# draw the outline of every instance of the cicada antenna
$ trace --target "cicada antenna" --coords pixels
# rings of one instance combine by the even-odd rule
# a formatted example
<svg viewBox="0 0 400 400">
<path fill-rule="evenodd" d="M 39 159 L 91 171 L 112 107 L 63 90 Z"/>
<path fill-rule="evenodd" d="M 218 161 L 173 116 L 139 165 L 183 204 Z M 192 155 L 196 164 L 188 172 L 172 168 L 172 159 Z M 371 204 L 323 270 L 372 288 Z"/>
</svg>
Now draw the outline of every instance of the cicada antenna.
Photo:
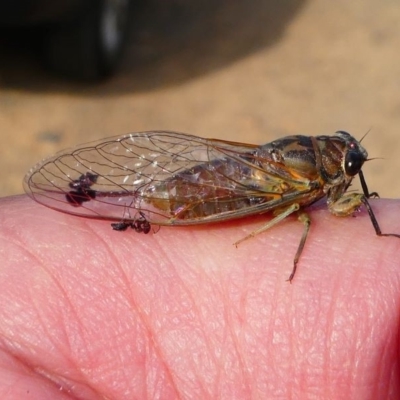
<svg viewBox="0 0 400 400">
<path fill-rule="evenodd" d="M 376 160 L 385 160 L 385 158 L 383 157 L 372 157 L 374 158 L 369 158 L 364 161 L 366 162 Z"/>
<path fill-rule="evenodd" d="M 360 144 L 364 139 L 370 132 L 372 129 L 371 127 L 369 130 L 368 128 L 368 130 L 362 137 L 359 141 Z"/>
</svg>

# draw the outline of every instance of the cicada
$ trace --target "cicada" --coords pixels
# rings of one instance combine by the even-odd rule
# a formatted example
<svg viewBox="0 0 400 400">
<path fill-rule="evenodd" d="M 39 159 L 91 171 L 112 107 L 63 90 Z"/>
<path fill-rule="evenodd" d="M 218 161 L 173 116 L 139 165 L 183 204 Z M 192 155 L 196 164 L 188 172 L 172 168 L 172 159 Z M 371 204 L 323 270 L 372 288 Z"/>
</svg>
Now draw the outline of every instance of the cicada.
<svg viewBox="0 0 400 400">
<path fill-rule="evenodd" d="M 206 139 L 188 134 L 164 131 L 151 131 L 130 134 L 98 141 L 67 150 L 43 161 L 30 170 L 24 180 L 25 191 L 37 202 L 56 210 L 79 216 L 113 221 L 112 226 L 115 230 L 124 230 L 130 227 L 138 232 L 149 233 L 151 225 L 181 226 L 212 223 L 272 212 L 272 218 L 263 226 L 235 243 L 239 243 L 274 226 L 291 214 L 297 213 L 305 227 L 294 259 L 293 268 L 288 280 L 292 280 L 310 228 L 310 219 L 304 209 L 325 196 L 329 211 L 336 216 L 349 216 L 364 204 L 378 236 L 394 236 L 400 238 L 399 234 L 383 234 L 368 200 L 374 193 L 369 193 L 361 168 L 368 157 L 367 152 L 358 141 L 347 132 L 339 131 L 333 135 L 309 136 L 296 135 L 284 137 L 261 146 L 213 139 Z M 356 174 L 360 177 L 363 193 L 345 193 Z"/>
</svg>

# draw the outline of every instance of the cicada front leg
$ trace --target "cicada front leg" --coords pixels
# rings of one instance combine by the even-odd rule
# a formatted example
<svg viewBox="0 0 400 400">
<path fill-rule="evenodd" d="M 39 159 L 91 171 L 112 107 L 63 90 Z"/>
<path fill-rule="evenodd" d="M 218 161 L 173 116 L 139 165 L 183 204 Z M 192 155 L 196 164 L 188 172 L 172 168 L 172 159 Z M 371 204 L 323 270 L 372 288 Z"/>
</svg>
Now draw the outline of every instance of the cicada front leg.
<svg viewBox="0 0 400 400">
<path fill-rule="evenodd" d="M 368 198 L 375 197 L 373 198 L 378 198 L 380 197 L 378 193 L 376 192 L 369 192 L 368 187 L 365 180 L 362 170 L 360 170 L 358 174 L 360 179 L 360 181 L 363 191 L 364 195 Z"/>
<path fill-rule="evenodd" d="M 354 214 L 354 212 L 358 211 L 359 209 L 367 198 L 364 194 L 356 193 L 351 193 L 342 196 L 337 200 L 332 202 L 328 202 L 328 209 L 333 215 L 341 217 L 345 217 Z"/>
<path fill-rule="evenodd" d="M 368 194 L 368 197 L 364 194 L 356 193 L 352 193 L 344 195 L 337 200 L 333 202 L 328 204 L 329 211 L 336 216 L 344 217 L 351 215 L 359 209 L 363 205 L 365 206 L 368 212 L 371 221 L 377 236 L 390 236 L 400 238 L 400 234 L 393 234 L 391 233 L 387 234 L 382 232 L 375 215 L 368 200 L 369 197 L 373 197 L 378 194 L 374 193 Z"/>
</svg>

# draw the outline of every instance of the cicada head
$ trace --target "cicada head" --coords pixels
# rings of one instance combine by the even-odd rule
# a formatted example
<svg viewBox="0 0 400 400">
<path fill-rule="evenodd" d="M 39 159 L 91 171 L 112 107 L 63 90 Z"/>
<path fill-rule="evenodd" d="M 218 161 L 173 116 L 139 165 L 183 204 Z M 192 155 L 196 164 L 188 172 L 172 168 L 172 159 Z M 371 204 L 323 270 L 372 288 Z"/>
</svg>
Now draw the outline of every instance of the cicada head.
<svg viewBox="0 0 400 400">
<path fill-rule="evenodd" d="M 359 174 L 365 161 L 368 159 L 368 153 L 355 138 L 345 131 L 337 131 L 331 139 L 324 142 L 319 142 L 322 155 L 321 159 L 322 163 L 321 174 L 324 178 L 325 184 L 325 191 L 328 197 L 328 203 L 338 200 L 344 193 L 350 185 L 354 177 Z"/>
<path fill-rule="evenodd" d="M 361 146 L 361 144 L 348 133 L 344 131 L 337 131 L 335 135 L 339 137 L 344 140 L 345 145 L 344 152 L 344 156 L 342 162 L 342 166 L 343 170 L 347 177 L 352 178 L 359 173 L 364 163 L 368 159 L 368 154 L 366 150 Z"/>
</svg>

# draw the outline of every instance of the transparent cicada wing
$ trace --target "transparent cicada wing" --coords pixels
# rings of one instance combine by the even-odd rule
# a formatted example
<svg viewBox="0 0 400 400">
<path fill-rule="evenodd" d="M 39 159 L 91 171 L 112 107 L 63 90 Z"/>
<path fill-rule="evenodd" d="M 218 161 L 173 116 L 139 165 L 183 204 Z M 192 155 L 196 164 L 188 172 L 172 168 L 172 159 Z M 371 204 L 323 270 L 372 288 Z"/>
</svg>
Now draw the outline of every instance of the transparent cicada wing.
<svg viewBox="0 0 400 400">
<path fill-rule="evenodd" d="M 259 146 L 205 139 L 181 133 L 162 131 L 153 131 L 126 135 L 92 143 L 65 151 L 36 165 L 25 177 L 24 186 L 27 193 L 38 202 L 54 209 L 76 215 L 113 220 L 128 220 L 137 218 L 138 213 L 152 223 L 162 225 L 203 223 L 239 217 L 266 211 L 291 202 L 301 193 L 306 193 L 311 189 L 307 186 L 292 185 L 277 174 L 268 172 L 254 155 Z"/>
</svg>

